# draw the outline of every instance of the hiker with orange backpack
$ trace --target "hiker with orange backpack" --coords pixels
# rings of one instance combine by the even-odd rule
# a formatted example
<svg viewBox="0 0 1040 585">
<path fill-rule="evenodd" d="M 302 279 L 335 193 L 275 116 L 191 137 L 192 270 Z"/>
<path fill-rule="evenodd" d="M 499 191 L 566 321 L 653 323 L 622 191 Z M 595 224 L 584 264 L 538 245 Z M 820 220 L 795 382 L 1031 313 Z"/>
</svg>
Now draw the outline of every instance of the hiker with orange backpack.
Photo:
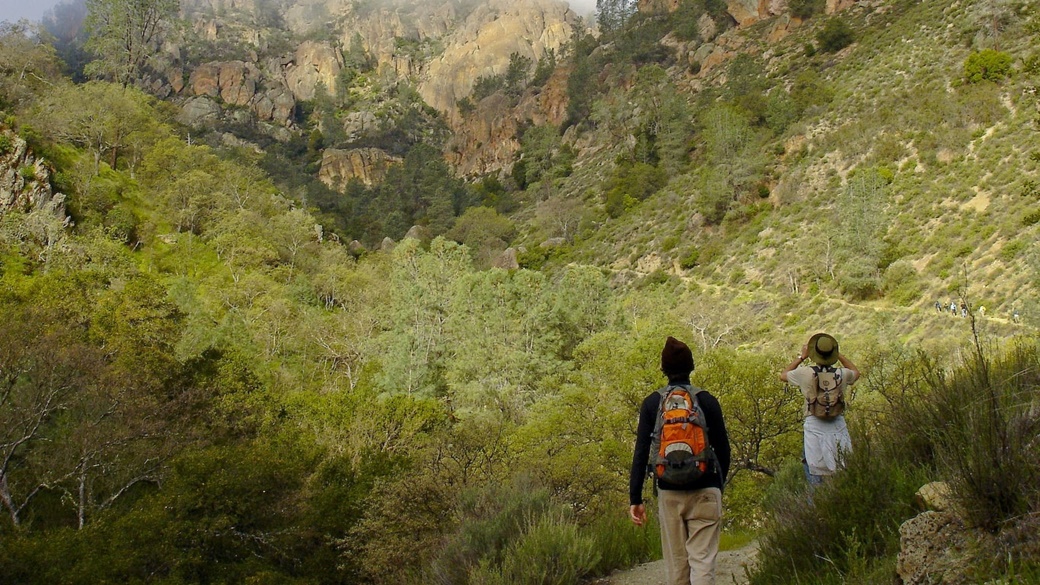
<svg viewBox="0 0 1040 585">
<path fill-rule="evenodd" d="M 668 379 L 667 385 L 646 397 L 641 405 L 630 478 L 630 517 L 636 525 L 643 526 L 647 518 L 642 492 L 646 475 L 651 475 L 655 482 L 663 553 L 666 563 L 667 585 L 714 585 L 722 515 L 722 489 L 729 471 L 731 452 L 721 407 L 713 395 L 690 384 L 690 374 L 695 367 L 689 346 L 669 336 L 661 354 L 661 369 Z"/>
<path fill-rule="evenodd" d="M 805 399 L 803 431 L 803 467 L 809 486 L 814 487 L 822 483 L 825 477 L 834 474 L 841 466 L 841 453 L 852 451 L 851 439 L 843 414 L 845 409 L 847 388 L 855 383 L 860 377 L 860 371 L 847 357 L 840 353 L 837 339 L 825 333 L 817 333 L 810 338 L 796 358 L 779 374 L 782 381 L 799 387 Z M 815 365 L 803 367 L 802 362 L 811 357 Z M 833 366 L 840 361 L 840 367 Z"/>
</svg>

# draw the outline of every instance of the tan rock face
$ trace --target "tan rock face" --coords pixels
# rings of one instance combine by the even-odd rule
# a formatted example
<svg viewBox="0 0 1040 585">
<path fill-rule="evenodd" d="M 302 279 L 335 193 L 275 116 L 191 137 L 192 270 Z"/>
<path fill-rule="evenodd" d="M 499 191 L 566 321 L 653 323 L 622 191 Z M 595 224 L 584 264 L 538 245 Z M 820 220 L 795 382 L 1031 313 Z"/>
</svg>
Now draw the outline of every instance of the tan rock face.
<svg viewBox="0 0 1040 585">
<path fill-rule="evenodd" d="M 347 185 L 351 180 L 356 179 L 368 186 L 380 183 L 385 177 L 390 166 L 401 163 L 402 159 L 390 155 L 384 151 L 374 148 L 344 150 L 334 149 L 327 149 L 323 154 L 322 164 L 319 173 L 319 179 L 331 188 L 341 191 L 345 190 Z"/>
<path fill-rule="evenodd" d="M 284 74 L 286 84 L 297 100 L 306 101 L 314 98 L 316 88 L 319 83 L 323 84 L 329 93 L 334 93 L 336 89 L 336 79 L 343 66 L 342 57 L 339 51 L 327 43 L 308 41 L 301 44 L 295 52 L 293 60 L 285 67 Z"/>
<path fill-rule="evenodd" d="M 427 103 L 442 112 L 453 112 L 456 101 L 470 94 L 475 81 L 481 76 L 505 74 L 512 54 L 517 53 L 536 61 L 550 49 L 558 51 L 569 39 L 577 18 L 565 4 L 551 0 L 491 0 L 476 8 L 462 25 L 444 39 L 445 51 L 430 63 L 419 86 L 419 92 Z"/>
<path fill-rule="evenodd" d="M 567 106 L 566 85 L 569 70 L 560 65 L 543 88 L 528 90 L 515 108 L 510 108 L 508 98 L 500 94 L 495 94 L 478 103 L 475 111 L 464 119 L 455 121 L 453 133 L 448 145 L 449 160 L 459 173 L 469 175 L 490 173 L 510 166 L 520 148 L 516 135 L 520 121 L 530 121 L 536 125 L 553 124 L 558 126 L 564 121 Z"/>
</svg>

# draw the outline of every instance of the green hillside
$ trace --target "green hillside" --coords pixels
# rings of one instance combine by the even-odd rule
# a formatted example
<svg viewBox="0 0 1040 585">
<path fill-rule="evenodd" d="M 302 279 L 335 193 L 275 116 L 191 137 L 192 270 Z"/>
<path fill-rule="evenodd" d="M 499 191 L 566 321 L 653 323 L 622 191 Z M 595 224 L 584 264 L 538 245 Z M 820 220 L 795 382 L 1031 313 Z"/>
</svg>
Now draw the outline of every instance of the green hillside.
<svg viewBox="0 0 1040 585">
<path fill-rule="evenodd" d="M 769 22 L 738 31 L 743 50 L 727 64 L 694 81 L 684 66 L 672 65 L 655 90 L 684 97 L 692 117 L 674 122 L 686 126 L 691 161 L 667 172 L 661 189 L 642 200 L 632 195 L 619 217 L 603 218 L 602 205 L 627 164 L 640 156 L 638 138 L 632 147 L 605 149 L 575 162 L 575 173 L 557 185 L 565 197 L 584 197 L 588 216 L 572 247 L 562 254 L 563 260 L 593 263 L 617 271 L 623 280 L 638 282 L 658 270 L 765 311 L 769 322 L 798 326 L 801 313 L 852 333 L 877 330 L 876 312 L 890 333 L 911 340 L 937 337 L 933 303 L 965 300 L 1008 322 L 1016 308 L 1028 317 L 1035 299 L 1040 128 L 1037 124 L 1037 14 L 1026 5 L 1002 5 L 996 17 L 988 3 L 888 2 L 857 5 L 833 18 L 815 17 L 778 43 L 761 40 Z M 617 86 L 605 81 L 606 102 L 637 105 L 649 86 L 623 82 L 637 76 L 634 65 L 615 65 Z M 972 59 L 997 46 L 1012 65 L 989 81 L 972 81 L 966 72 Z M 606 134 L 621 125 L 637 136 L 639 121 L 622 108 L 610 118 L 596 118 L 588 143 L 619 145 Z M 821 31 L 838 19 L 848 24 L 853 44 L 834 53 L 819 48 Z"/>
</svg>

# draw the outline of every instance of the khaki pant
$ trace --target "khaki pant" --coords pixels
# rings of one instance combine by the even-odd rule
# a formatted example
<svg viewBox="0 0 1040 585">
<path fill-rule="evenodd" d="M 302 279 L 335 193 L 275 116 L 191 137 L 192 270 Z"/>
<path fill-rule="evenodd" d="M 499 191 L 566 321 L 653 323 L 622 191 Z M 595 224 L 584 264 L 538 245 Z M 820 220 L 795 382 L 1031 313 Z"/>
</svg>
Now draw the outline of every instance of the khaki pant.
<svg viewBox="0 0 1040 585">
<path fill-rule="evenodd" d="M 716 563 L 721 529 L 722 501 L 721 491 L 717 488 L 707 488 L 702 490 L 688 491 L 658 490 L 658 509 L 662 540 L 662 548 L 667 570 L 666 585 L 714 585 Z"/>
</svg>

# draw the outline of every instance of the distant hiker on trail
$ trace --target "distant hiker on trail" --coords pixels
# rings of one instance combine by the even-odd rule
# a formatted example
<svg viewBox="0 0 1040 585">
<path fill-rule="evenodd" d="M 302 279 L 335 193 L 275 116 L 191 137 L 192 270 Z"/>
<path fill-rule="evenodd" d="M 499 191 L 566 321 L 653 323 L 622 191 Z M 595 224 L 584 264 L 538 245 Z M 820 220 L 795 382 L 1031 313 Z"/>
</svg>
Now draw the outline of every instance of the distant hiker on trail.
<svg viewBox="0 0 1040 585">
<path fill-rule="evenodd" d="M 942 313 L 943 312 L 943 308 L 942 304 L 939 300 L 935 300 L 935 307 L 938 313 Z"/>
<path fill-rule="evenodd" d="M 955 317 L 956 316 L 957 310 L 957 306 L 955 302 L 951 300 L 950 306 L 949 304 L 951 315 L 952 313 Z"/>
<path fill-rule="evenodd" d="M 803 465 L 807 481 L 812 486 L 820 485 L 825 477 L 834 474 L 840 467 L 840 452 L 850 452 L 852 448 L 850 435 L 843 416 L 847 387 L 855 383 L 860 376 L 858 368 L 845 356 L 840 353 L 837 339 L 825 333 L 818 333 L 812 336 L 795 359 L 780 374 L 780 380 L 799 387 L 805 400 L 803 431 Z M 814 366 L 801 366 L 808 357 L 813 358 Z M 842 367 L 833 367 L 839 361 Z"/>
<path fill-rule="evenodd" d="M 980 305 L 978 312 L 980 318 L 984 318 L 986 310 L 985 306 Z"/>
<path fill-rule="evenodd" d="M 722 515 L 722 490 L 730 465 L 731 451 L 720 405 L 716 398 L 706 391 L 693 387 L 689 380 L 694 367 L 692 352 L 686 344 L 668 336 L 661 357 L 661 368 L 669 383 L 645 398 L 641 406 L 630 476 L 630 518 L 637 526 L 644 526 L 647 516 L 642 494 L 647 474 L 654 476 L 663 551 L 667 576 L 666 585 L 714 585 Z"/>
</svg>

